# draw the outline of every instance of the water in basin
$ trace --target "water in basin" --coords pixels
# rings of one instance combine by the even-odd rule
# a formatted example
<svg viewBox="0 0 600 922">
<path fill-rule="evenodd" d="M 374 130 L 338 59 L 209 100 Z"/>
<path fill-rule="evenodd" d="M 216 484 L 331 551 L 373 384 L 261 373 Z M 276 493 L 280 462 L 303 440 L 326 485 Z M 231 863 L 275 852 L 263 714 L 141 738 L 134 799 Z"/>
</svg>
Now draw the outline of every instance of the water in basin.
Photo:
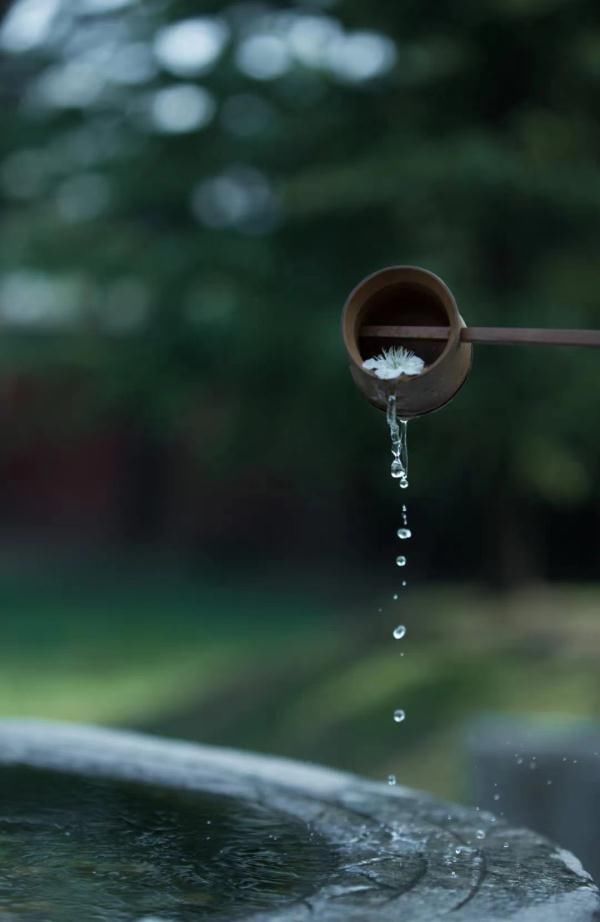
<svg viewBox="0 0 600 922">
<path fill-rule="evenodd" d="M 247 918 L 252 912 L 279 908 L 312 893 L 329 874 L 337 861 L 324 839 L 303 822 L 255 802 L 142 785 L 82 778 L 37 769 L 0 769 L 0 922 L 82 922 L 138 922 L 144 920 L 175 922 Z"/>
</svg>

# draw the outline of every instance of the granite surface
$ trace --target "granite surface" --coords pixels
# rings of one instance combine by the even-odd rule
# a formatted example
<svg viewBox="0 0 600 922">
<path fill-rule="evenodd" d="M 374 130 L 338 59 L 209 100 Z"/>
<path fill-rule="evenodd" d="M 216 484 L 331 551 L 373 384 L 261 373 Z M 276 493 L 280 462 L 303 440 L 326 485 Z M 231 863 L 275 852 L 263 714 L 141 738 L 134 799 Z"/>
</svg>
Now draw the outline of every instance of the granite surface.
<svg viewBox="0 0 600 922">
<path fill-rule="evenodd" d="M 252 922 L 427 922 L 448 918 L 449 922 L 587 922 L 600 919 L 600 898 L 595 885 L 574 856 L 528 830 L 513 828 L 489 813 L 449 804 L 403 787 L 379 784 L 309 764 L 106 729 L 41 721 L 1 720 L 0 725 L 0 765 L 22 765 L 58 770 L 66 773 L 148 783 L 231 796 L 263 804 L 294 817 L 301 817 L 326 839 L 336 857 L 336 870 L 307 897 L 271 912 L 252 915 Z"/>
</svg>

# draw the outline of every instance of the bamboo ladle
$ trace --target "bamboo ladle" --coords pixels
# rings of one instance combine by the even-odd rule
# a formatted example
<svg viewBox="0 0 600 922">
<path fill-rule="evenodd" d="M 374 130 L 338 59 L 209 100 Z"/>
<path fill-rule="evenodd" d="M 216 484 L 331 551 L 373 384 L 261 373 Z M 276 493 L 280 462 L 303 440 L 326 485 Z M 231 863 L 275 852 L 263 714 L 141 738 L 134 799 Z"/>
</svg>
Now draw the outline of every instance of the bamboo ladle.
<svg viewBox="0 0 600 922">
<path fill-rule="evenodd" d="M 386 410 L 390 396 L 395 396 L 397 409 L 402 418 L 412 418 L 438 409 L 450 401 L 464 384 L 471 368 L 473 344 L 522 345 L 544 345 L 600 348 L 600 330 L 577 330 L 498 327 L 468 327 L 461 316 L 451 291 L 439 277 L 424 269 L 408 266 L 396 266 L 383 269 L 366 278 L 352 291 L 345 304 L 342 322 L 342 334 L 354 381 L 369 401 L 379 409 Z M 422 374 L 410 376 L 402 374 L 395 378 L 383 380 L 363 366 L 364 361 L 393 346 L 403 346 L 417 352 L 426 363 Z"/>
</svg>

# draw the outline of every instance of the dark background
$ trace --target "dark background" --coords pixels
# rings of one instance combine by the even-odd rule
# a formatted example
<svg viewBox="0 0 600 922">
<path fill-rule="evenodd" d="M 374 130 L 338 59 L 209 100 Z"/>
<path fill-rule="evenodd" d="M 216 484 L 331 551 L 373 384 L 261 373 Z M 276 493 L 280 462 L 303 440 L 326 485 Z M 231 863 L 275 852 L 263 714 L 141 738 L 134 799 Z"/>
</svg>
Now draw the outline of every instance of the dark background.
<svg viewBox="0 0 600 922">
<path fill-rule="evenodd" d="M 404 497 L 390 479 L 386 422 L 356 392 L 346 368 L 339 328 L 344 297 L 364 274 L 391 263 L 420 264 L 445 278 L 469 324 L 599 327 L 600 99 L 600 7 L 591 0 L 449 0 L 366 3 L 362 0 L 307 0 L 293 4 L 21 0 L 3 4 L 0 31 L 0 611 L 2 619 L 1 713 L 101 721 L 316 759 L 381 776 L 393 769 L 402 780 L 455 796 L 469 796 L 461 762 L 461 725 L 480 709 L 551 714 L 558 721 L 596 714 L 600 690 L 597 674 L 600 471 L 598 355 L 592 350 L 476 347 L 473 375 L 450 407 L 409 425 L 410 458 L 408 588 L 397 603 L 396 530 Z M 389 634 L 399 620 L 409 628 L 401 651 Z M 408 711 L 401 729 L 390 721 L 396 705 Z"/>
</svg>

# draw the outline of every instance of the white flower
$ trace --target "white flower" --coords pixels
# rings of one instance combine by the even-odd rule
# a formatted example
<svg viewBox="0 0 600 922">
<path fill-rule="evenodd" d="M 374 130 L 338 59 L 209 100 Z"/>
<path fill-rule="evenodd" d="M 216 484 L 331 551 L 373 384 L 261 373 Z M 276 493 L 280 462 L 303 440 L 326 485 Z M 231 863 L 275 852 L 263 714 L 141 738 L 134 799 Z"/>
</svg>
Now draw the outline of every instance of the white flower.
<svg viewBox="0 0 600 922">
<path fill-rule="evenodd" d="M 401 375 L 414 376 L 421 374 L 426 364 L 422 359 L 403 347 L 393 347 L 383 349 L 382 354 L 364 361 L 362 367 L 367 370 L 372 371 L 379 379 L 394 379 Z"/>
</svg>

